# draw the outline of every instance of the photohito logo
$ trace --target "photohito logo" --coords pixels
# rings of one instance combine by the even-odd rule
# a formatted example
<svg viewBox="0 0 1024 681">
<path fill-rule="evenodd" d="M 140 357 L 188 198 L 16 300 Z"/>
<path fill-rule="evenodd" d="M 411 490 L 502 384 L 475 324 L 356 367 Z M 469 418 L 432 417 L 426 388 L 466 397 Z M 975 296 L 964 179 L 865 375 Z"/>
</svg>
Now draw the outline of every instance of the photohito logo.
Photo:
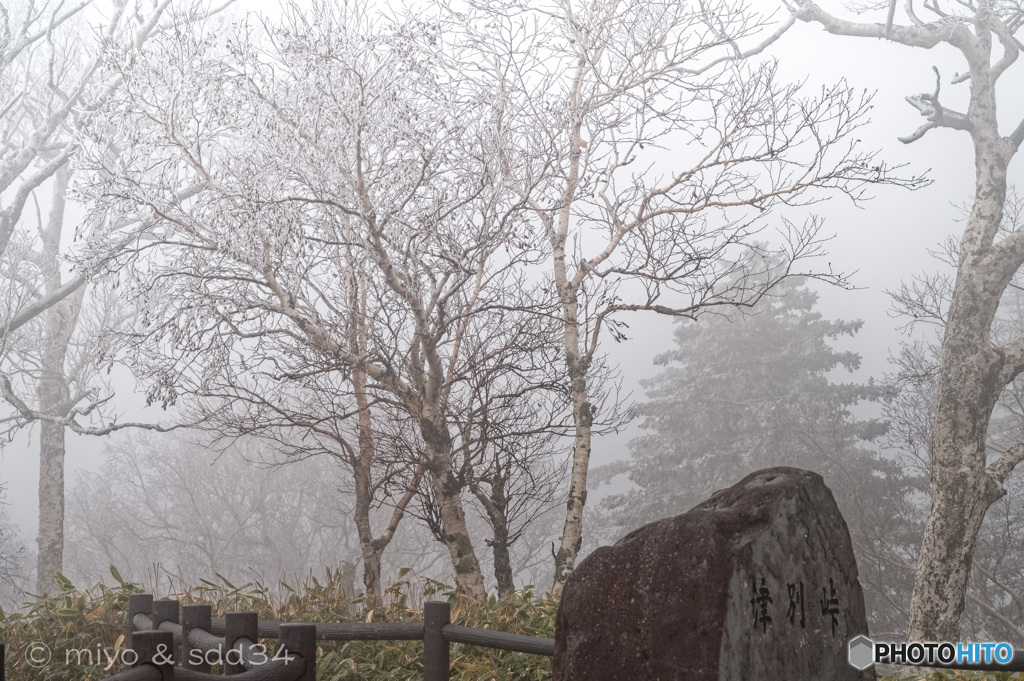
<svg viewBox="0 0 1024 681">
<path fill-rule="evenodd" d="M 1013 647 L 1008 643 L 947 643 L 923 642 L 901 643 L 877 643 L 862 635 L 856 637 L 849 642 L 848 655 L 849 664 L 859 670 L 863 670 L 877 663 L 924 665 L 939 663 L 944 665 L 957 664 L 1007 664 L 1013 660 Z"/>
</svg>

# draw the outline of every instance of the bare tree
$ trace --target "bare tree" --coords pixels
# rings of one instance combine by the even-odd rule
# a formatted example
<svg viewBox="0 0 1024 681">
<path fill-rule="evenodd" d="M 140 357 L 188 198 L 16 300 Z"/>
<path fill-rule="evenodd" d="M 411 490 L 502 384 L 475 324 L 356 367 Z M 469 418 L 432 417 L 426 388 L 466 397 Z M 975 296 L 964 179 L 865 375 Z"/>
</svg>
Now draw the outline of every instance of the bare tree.
<svg viewBox="0 0 1024 681">
<path fill-rule="evenodd" d="M 290 578 L 355 558 L 354 527 L 342 508 L 348 500 L 336 492 L 342 473 L 330 459 L 311 460 L 281 467 L 252 462 L 274 460 L 275 454 L 259 441 L 240 441 L 223 451 L 207 450 L 189 438 L 203 435 L 180 431 L 174 434 L 134 433 L 117 435 L 106 448 L 107 457 L 99 472 L 83 474 L 68 493 L 69 523 L 68 533 L 69 577 L 90 581 L 100 579 L 112 563 L 126 579 L 141 580 L 157 565 L 160 580 L 168 576 L 188 582 L 221 574 L 231 580 Z"/>
<path fill-rule="evenodd" d="M 77 325 L 86 288 L 84 284 L 40 313 L 34 326 L 27 325 L 14 331 L 7 339 L 17 341 L 6 354 L 7 365 L 14 365 L 0 377 L 4 384 L 4 396 L 14 405 L 19 401 L 12 383 L 25 385 L 26 392 L 35 392 L 36 407 L 39 412 L 59 418 L 66 417 L 71 408 L 84 397 L 72 400 L 66 365 L 72 336 Z M 37 544 L 36 591 L 42 594 L 55 588 L 54 575 L 62 570 L 64 510 L 64 483 L 65 427 L 55 422 L 44 420 L 40 422 L 39 443 L 39 530 Z M 49 216 L 45 223 L 39 218 L 38 239 L 40 246 L 32 263 L 38 271 L 43 297 L 57 296 L 63 285 L 60 258 L 65 202 L 69 174 L 66 164 L 55 171 Z M 16 410 L 13 416 L 3 419 L 15 430 L 25 424 L 23 416 Z"/>
<path fill-rule="evenodd" d="M 0 8 L 0 100 L 0 138 L 4 143 L 0 162 L 0 255 L 9 269 L 8 274 L 24 274 L 23 268 L 14 268 L 10 256 L 24 257 L 24 240 L 18 237 L 17 230 L 25 210 L 36 190 L 66 166 L 74 150 L 74 144 L 67 132 L 79 109 L 92 93 L 93 77 L 101 57 L 94 51 L 88 51 L 92 59 L 81 60 L 79 51 L 81 35 L 76 35 L 77 24 L 91 0 L 76 3 L 18 2 Z M 7 282 L 9 298 L 0 325 L 0 341 L 6 341 L 9 334 L 83 285 L 87 279 L 81 272 L 62 285 L 38 290 L 34 281 L 12 276 Z M 118 28 L 124 8 L 122 4 L 105 30 L 108 36 Z"/>
<path fill-rule="evenodd" d="M 487 542 L 492 548 L 494 573 L 499 598 L 507 598 L 515 588 L 514 577 L 518 566 L 513 564 L 512 548 L 537 519 L 553 507 L 564 476 L 564 468 L 553 465 L 550 444 L 527 437 L 504 437 L 482 449 L 479 465 L 469 486 L 483 510 L 483 514 L 490 526 L 492 536 Z"/>
<path fill-rule="evenodd" d="M 136 369 L 149 386 L 150 401 L 172 404 L 180 395 L 200 392 L 225 363 L 237 362 L 240 372 L 264 372 L 283 381 L 323 375 L 338 384 L 367 382 L 349 394 L 368 393 L 367 406 L 397 410 L 415 427 L 417 457 L 441 514 L 442 532 L 460 591 L 483 598 L 483 578 L 465 518 L 454 415 L 466 399 L 470 376 L 492 362 L 499 326 L 515 324 L 530 286 L 522 271 L 531 251 L 504 249 L 524 235 L 517 204 L 503 184 L 479 101 L 466 96 L 459 78 L 436 67 L 437 56 L 414 43 L 430 25 L 375 25 L 359 9 L 316 6 L 308 14 L 292 9 L 283 26 L 260 35 L 244 26 L 226 47 L 212 36 L 186 32 L 150 42 L 122 74 L 121 106 L 126 116 L 120 163 L 109 165 L 99 147 L 90 158 L 105 179 L 92 190 L 105 211 L 143 210 L 156 220 L 142 247 L 121 262 L 133 271 L 138 308 L 145 313 L 135 328 Z M 183 201 L 180 189 L 198 182 L 203 190 Z M 346 405 L 338 404 L 331 418 L 346 416 Z M 357 401 L 347 415 L 367 414 Z M 360 286 L 354 300 L 346 279 Z"/>
<path fill-rule="evenodd" d="M 98 435 L 133 424 L 112 424 L 104 407 L 109 397 L 82 381 L 81 362 L 71 348 L 88 281 L 99 272 L 109 256 L 129 244 L 117 230 L 138 220 L 129 213 L 110 223 L 88 222 L 75 226 L 73 240 L 64 216 L 72 164 L 79 147 L 77 133 L 81 120 L 101 112 L 115 85 L 102 67 L 111 44 L 125 41 L 137 46 L 169 24 L 165 21 L 168 2 L 119 2 L 102 15 L 90 0 L 71 3 L 18 1 L 0 8 L 0 186 L 0 279 L 7 294 L 0 306 L 0 392 L 15 412 L 2 420 L 13 429 L 40 422 L 40 523 L 36 590 L 41 594 L 54 586 L 53 575 L 62 569 L 65 428 Z M 39 194 L 50 193 L 49 209 L 44 221 Z M 208 10 L 173 20 L 186 23 L 207 15 Z M 93 358 L 104 356 L 98 342 L 93 347 Z"/>
<path fill-rule="evenodd" d="M 555 563 L 555 589 L 559 589 L 573 568 L 582 540 L 582 523 L 593 428 L 610 415 L 595 404 L 601 385 L 595 378 L 603 332 L 622 337 L 628 313 L 646 312 L 691 318 L 714 306 L 750 306 L 792 271 L 793 263 L 821 253 L 817 219 L 795 227 L 774 209 L 813 202 L 812 189 L 835 189 L 859 201 L 867 183 L 896 182 L 889 168 L 858 148 L 850 135 L 864 122 L 869 104 L 841 83 L 812 97 L 778 82 L 774 63 L 749 59 L 784 32 L 793 21 L 784 22 L 763 42 L 743 51 L 738 43 L 755 39 L 771 22 L 737 3 L 599 2 L 482 3 L 462 21 L 470 43 L 461 69 L 480 83 L 493 105 L 490 117 L 499 137 L 502 171 L 531 211 L 537 240 L 548 256 L 548 292 L 562 322 L 563 380 L 571 396 L 575 433 L 566 516 Z M 783 265 L 767 270 L 758 265 L 771 261 L 754 242 L 772 222 L 780 228 L 771 251 L 779 251 Z M 829 272 L 807 272 L 835 282 L 842 278 Z"/>
<path fill-rule="evenodd" d="M 952 236 L 934 254 L 941 263 L 939 271 L 916 277 L 893 293 L 896 310 L 910 316 L 912 327 L 925 326 L 925 334 L 917 340 L 903 344 L 893 360 L 895 370 L 887 379 L 892 395 L 886 406 L 886 416 L 892 425 L 888 441 L 906 472 L 925 481 L 921 497 L 927 501 L 933 461 L 930 454 L 939 384 L 942 334 L 959 258 L 960 241 Z M 979 529 L 960 627 L 963 638 L 1009 638 L 1018 636 L 1023 619 L 1018 607 L 1024 577 L 1020 570 L 1021 479 L 1012 475 L 1003 484 L 1007 494 L 993 503 Z M 987 459 L 994 462 L 1024 436 L 1024 383 L 1019 375 L 1004 387 L 992 413 L 988 429 Z M 992 341 L 1001 346 L 1024 332 L 1024 308 L 1018 273 L 1005 291 L 992 325 Z M 928 504 L 918 504 L 918 516 L 904 521 L 917 537 L 909 546 L 891 546 L 891 562 L 914 578 L 918 544 L 928 515 Z M 1011 191 L 1006 206 L 1007 213 L 1019 215 L 1023 204 Z M 909 620 L 909 602 L 905 616 Z"/>
<path fill-rule="evenodd" d="M 351 513 L 359 543 L 363 565 L 363 582 L 367 596 L 379 600 L 382 588 L 382 559 L 420 486 L 425 467 L 408 442 L 418 442 L 414 428 L 409 428 L 408 417 L 386 404 L 371 403 L 361 371 L 352 371 L 352 384 L 335 374 L 281 377 L 259 368 L 272 360 L 254 351 L 247 359 L 248 370 L 241 376 L 235 367 L 224 363 L 221 376 L 208 375 L 204 385 L 190 394 L 187 419 L 201 423 L 205 431 L 216 434 L 213 442 L 230 442 L 235 439 L 257 437 L 273 445 L 290 461 L 296 462 L 319 454 L 335 458 L 350 474 L 341 488 L 352 495 Z M 384 508 L 388 509 L 384 523 L 378 520 Z"/>
<path fill-rule="evenodd" d="M 104 78 L 102 66 L 111 43 L 122 41 L 138 46 L 152 34 L 168 27 L 164 21 L 169 3 L 140 0 L 114 3 L 106 13 L 97 12 L 93 0 L 59 1 L 15 0 L 0 7 L 0 138 L 3 142 L 0 163 L 0 259 L 4 261 L 8 299 L 0 310 L 0 343 L 6 344 L 10 334 L 83 286 L 110 250 L 125 247 L 125 242 L 110 238 L 106 225 L 89 224 L 77 235 L 92 248 L 92 256 L 57 285 L 44 285 L 38 278 L 27 276 L 32 264 L 19 231 L 36 191 L 65 169 L 79 149 L 75 131 L 82 120 L 100 110 L 116 84 Z M 176 23 L 199 20 L 219 11 L 233 0 L 220 6 L 177 16 Z"/>
<path fill-rule="evenodd" d="M 1017 443 L 989 464 L 986 449 L 991 417 L 1002 389 L 1024 370 L 1024 335 L 1000 344 L 993 337 L 993 325 L 1001 298 L 1024 259 L 1024 230 L 1006 213 L 1007 169 L 1024 139 L 1024 120 L 1007 134 L 1001 134 L 997 113 L 997 83 L 1017 61 L 1021 45 L 1016 35 L 1024 21 L 1024 12 L 1018 4 L 983 0 L 944 7 L 937 3 L 924 3 L 921 16 L 912 1 L 905 6 L 908 24 L 854 22 L 835 16 L 809 0 L 792 1 L 793 17 L 817 23 L 833 34 L 886 39 L 906 46 L 929 49 L 944 44 L 953 48 L 963 57 L 967 70 L 952 77 L 952 84 L 967 82 L 971 91 L 966 112 L 951 110 L 940 102 L 941 79 L 937 70 L 935 91 L 906 98 L 927 121 L 901 142 L 916 142 L 932 129 L 950 129 L 969 133 L 975 150 L 975 182 L 973 202 L 959 245 L 956 274 L 943 320 L 944 330 L 930 445 L 931 507 L 917 564 L 908 637 L 917 640 L 956 640 L 979 530 L 988 508 L 1005 494 L 1004 482 L 1024 456 L 1024 443 Z"/>
<path fill-rule="evenodd" d="M 0 611 L 4 608 L 18 605 L 23 599 L 27 584 L 29 570 L 27 564 L 28 552 L 20 539 L 17 527 L 11 522 L 6 509 L 6 487 L 0 482 Z"/>
<path fill-rule="evenodd" d="M 190 399 L 178 410 L 182 419 L 202 429 L 212 447 L 228 446 L 235 440 L 257 437 L 273 446 L 290 462 L 318 455 L 332 456 L 350 472 L 344 488 L 353 498 L 351 509 L 362 558 L 364 591 L 369 598 L 380 599 L 382 559 L 422 482 L 424 468 L 416 446 L 419 440 L 406 415 L 392 405 L 378 400 L 367 388 L 367 374 L 360 366 L 344 372 L 317 369 L 323 363 L 316 350 L 293 345 L 283 347 L 271 338 L 238 338 L 237 328 L 220 326 L 208 347 L 233 348 L 240 354 L 241 361 L 216 361 L 216 351 L 197 382 L 183 382 L 178 386 Z M 365 320 L 378 316 L 381 310 L 369 310 L 362 267 L 347 248 L 341 261 L 345 268 L 334 293 L 349 303 L 345 309 L 348 349 L 357 357 L 368 351 Z M 136 354 L 134 365 L 144 373 L 159 371 L 166 360 L 159 350 L 154 355 Z M 385 522 L 376 531 L 382 506 L 389 509 Z M 121 339 L 134 344 L 133 335 Z"/>
<path fill-rule="evenodd" d="M 482 366 L 470 377 L 466 393 L 468 401 L 455 411 L 464 482 L 477 500 L 482 516 L 490 527 L 494 574 L 499 598 L 508 597 L 514 589 L 514 576 L 520 566 L 514 565 L 512 549 L 530 526 L 554 505 L 564 481 L 565 467 L 559 461 L 558 442 L 572 427 L 567 421 L 564 392 L 553 378 L 557 375 L 557 330 L 549 316 L 524 319 L 519 315 L 509 314 L 509 323 L 497 325 L 504 339 L 495 345 L 506 359 Z"/>
<path fill-rule="evenodd" d="M 0 357 L 6 358 L 26 340 L 13 335 L 28 322 L 44 314 L 42 343 L 44 347 L 34 387 L 40 412 L 60 418 L 66 416 L 68 396 L 63 373 L 65 356 L 80 305 L 86 277 L 82 271 L 68 278 L 61 272 L 62 226 L 68 174 L 67 165 L 76 147 L 69 132 L 80 108 L 96 91 L 93 75 L 99 63 L 98 49 L 85 52 L 93 59 L 80 57 L 82 35 L 77 25 L 90 1 L 71 4 L 22 2 L 0 9 L 0 126 L 0 139 L 4 139 L 0 170 L 0 265 L 7 294 L 0 317 Z M 47 421 L 40 428 L 40 525 L 36 589 L 41 593 L 53 584 L 52 575 L 61 570 L 61 549 L 63 541 L 63 427 Z M 46 222 L 39 216 L 37 237 L 20 231 L 24 211 L 40 188 L 52 179 L 54 201 Z M 6 365 L 0 377 L 7 401 L 17 402 Z M 106 28 L 108 38 L 120 24 L 122 5 Z"/>
</svg>

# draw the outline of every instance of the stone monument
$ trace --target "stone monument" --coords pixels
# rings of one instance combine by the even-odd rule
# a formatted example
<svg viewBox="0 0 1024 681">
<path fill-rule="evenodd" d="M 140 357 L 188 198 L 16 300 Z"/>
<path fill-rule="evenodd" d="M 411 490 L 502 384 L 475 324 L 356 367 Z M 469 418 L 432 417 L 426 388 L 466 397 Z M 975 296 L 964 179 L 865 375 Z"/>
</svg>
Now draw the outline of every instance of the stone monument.
<svg viewBox="0 0 1024 681">
<path fill-rule="evenodd" d="M 859 671 L 848 663 L 848 641 L 867 632 L 863 596 L 847 527 L 828 488 L 816 472 L 782 467 L 758 471 L 680 516 L 651 523 L 628 534 L 613 546 L 600 548 L 581 562 L 565 586 L 556 619 L 554 681 L 864 681 L 875 678 L 873 670 Z"/>
</svg>

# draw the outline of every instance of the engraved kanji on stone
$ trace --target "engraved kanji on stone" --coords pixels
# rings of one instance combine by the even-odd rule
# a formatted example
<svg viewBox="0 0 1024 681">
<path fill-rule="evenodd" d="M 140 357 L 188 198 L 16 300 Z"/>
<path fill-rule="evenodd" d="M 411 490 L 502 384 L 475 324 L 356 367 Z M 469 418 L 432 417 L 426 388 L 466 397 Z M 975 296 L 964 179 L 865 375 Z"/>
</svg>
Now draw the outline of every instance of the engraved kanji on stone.
<svg viewBox="0 0 1024 681">
<path fill-rule="evenodd" d="M 840 612 L 839 607 L 839 599 L 835 587 L 833 578 L 830 577 L 828 591 L 823 585 L 822 590 L 822 597 L 820 600 L 822 616 L 828 615 L 831 617 L 832 633 L 834 637 L 838 621 L 837 616 Z"/>
<path fill-rule="evenodd" d="M 765 577 L 760 577 L 760 588 L 757 582 L 757 578 L 752 578 L 752 592 L 753 596 L 750 600 L 752 611 L 753 624 L 755 629 L 760 622 L 764 634 L 768 626 L 772 622 L 772 618 L 768 613 L 768 607 L 773 601 L 771 597 L 769 588 L 766 586 Z"/>
<path fill-rule="evenodd" d="M 787 583 L 787 588 L 789 599 L 789 606 L 787 612 L 787 616 L 791 625 L 795 625 L 797 609 L 799 607 L 799 623 L 802 628 L 806 628 L 804 601 L 804 583 L 800 581 L 797 583 Z"/>
</svg>

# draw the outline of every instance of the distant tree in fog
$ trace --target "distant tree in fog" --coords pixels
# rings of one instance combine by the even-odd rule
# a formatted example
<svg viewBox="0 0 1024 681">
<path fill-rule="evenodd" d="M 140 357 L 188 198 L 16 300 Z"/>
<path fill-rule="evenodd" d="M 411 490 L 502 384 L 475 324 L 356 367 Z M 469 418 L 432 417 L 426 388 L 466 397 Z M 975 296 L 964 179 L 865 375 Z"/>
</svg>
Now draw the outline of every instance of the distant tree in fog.
<svg viewBox="0 0 1024 681">
<path fill-rule="evenodd" d="M 979 532 L 989 508 L 1006 494 L 1011 473 L 1024 458 L 1024 441 L 1009 442 L 999 457 L 991 457 L 992 423 L 1002 393 L 1024 370 L 1024 334 L 996 339 L 997 310 L 1013 279 L 1024 263 L 1024 227 L 1019 210 L 1014 210 L 1008 178 L 1011 164 L 1024 142 L 1024 120 L 1018 107 L 1007 120 L 1021 81 L 1021 32 L 1024 27 L 1024 7 L 1021 3 L 986 0 L 947 3 L 907 1 L 903 6 L 904 20 L 896 17 L 896 2 L 860 3 L 862 11 L 875 11 L 876 22 L 851 19 L 831 11 L 811 0 L 784 0 L 795 19 L 819 24 L 831 34 L 869 39 L 866 47 L 881 39 L 909 47 L 953 53 L 959 64 L 959 72 L 946 75 L 948 85 L 966 95 L 967 107 L 961 111 L 951 107 L 952 97 L 941 91 L 943 77 L 935 67 L 935 89 L 905 98 L 926 119 L 916 131 L 899 139 L 906 143 L 916 142 L 935 130 L 929 138 L 944 148 L 950 135 L 969 136 L 974 154 L 974 183 L 963 191 L 972 196 L 970 212 L 963 226 L 955 278 L 949 281 L 946 300 L 937 300 L 928 286 L 909 286 L 902 296 L 906 311 L 918 318 L 939 321 L 943 329 L 928 453 L 931 478 L 930 509 L 917 564 L 909 639 L 932 641 L 960 640 L 960 625 Z M 896 59 L 886 68 L 899 69 L 903 65 Z"/>
<path fill-rule="evenodd" d="M 182 578 L 188 583 L 220 573 L 234 581 L 258 576 L 274 580 L 359 560 L 359 551 L 352 519 L 337 488 L 341 476 L 338 463 L 323 457 L 277 467 L 258 464 L 273 461 L 274 452 L 257 441 L 239 442 L 221 452 L 202 448 L 181 431 L 174 434 L 133 433 L 116 435 L 105 448 L 107 457 L 98 472 L 83 472 L 68 493 L 67 576 L 88 582 L 102 578 L 113 563 L 127 580 Z"/>
<path fill-rule="evenodd" d="M 644 434 L 630 442 L 630 460 L 605 468 L 606 473 L 624 472 L 638 489 L 605 502 L 608 507 L 617 509 L 623 528 L 682 512 L 758 468 L 777 465 L 802 465 L 835 478 L 859 444 L 877 438 L 885 429 L 879 420 L 856 420 L 849 410 L 862 400 L 877 401 L 882 393 L 874 384 L 834 383 L 827 375 L 837 369 L 853 372 L 860 364 L 859 354 L 834 348 L 833 343 L 842 336 L 854 336 L 862 323 L 825 319 L 815 308 L 817 295 L 795 279 L 779 285 L 754 312 L 707 315 L 698 320 L 678 322 L 674 332 L 677 348 L 654 358 L 665 370 L 643 383 L 648 399 L 636 408 Z"/>
<path fill-rule="evenodd" d="M 29 567 L 27 563 L 28 555 L 26 547 L 21 543 L 17 527 L 11 522 L 6 509 L 6 490 L 4 485 L 0 483 L 0 609 L 14 606 L 20 604 L 23 600 L 24 591 L 28 587 Z"/>
<path fill-rule="evenodd" d="M 776 287 L 751 313 L 730 312 L 677 323 L 675 333 L 677 348 L 654 358 L 664 371 L 643 383 L 648 399 L 636 407 L 644 433 L 630 443 L 630 459 L 599 468 L 599 480 L 625 473 L 633 488 L 603 500 L 601 518 L 614 524 L 619 536 L 644 523 L 681 513 L 759 468 L 784 465 L 814 470 L 824 477 L 849 525 L 865 586 L 873 632 L 897 630 L 906 619 L 888 600 L 897 589 L 889 564 L 877 564 L 877 556 L 889 557 L 887 544 L 903 540 L 904 528 L 896 521 L 909 513 L 907 495 L 912 489 L 896 465 L 879 457 L 871 446 L 887 428 L 881 420 L 856 418 L 852 410 L 860 403 L 878 402 L 883 392 L 873 383 L 835 383 L 835 372 L 856 370 L 861 362 L 858 353 L 834 347 L 844 337 L 853 337 L 862 325 L 859 321 L 828 320 L 816 309 L 817 295 L 798 279 L 790 279 Z"/>
</svg>

